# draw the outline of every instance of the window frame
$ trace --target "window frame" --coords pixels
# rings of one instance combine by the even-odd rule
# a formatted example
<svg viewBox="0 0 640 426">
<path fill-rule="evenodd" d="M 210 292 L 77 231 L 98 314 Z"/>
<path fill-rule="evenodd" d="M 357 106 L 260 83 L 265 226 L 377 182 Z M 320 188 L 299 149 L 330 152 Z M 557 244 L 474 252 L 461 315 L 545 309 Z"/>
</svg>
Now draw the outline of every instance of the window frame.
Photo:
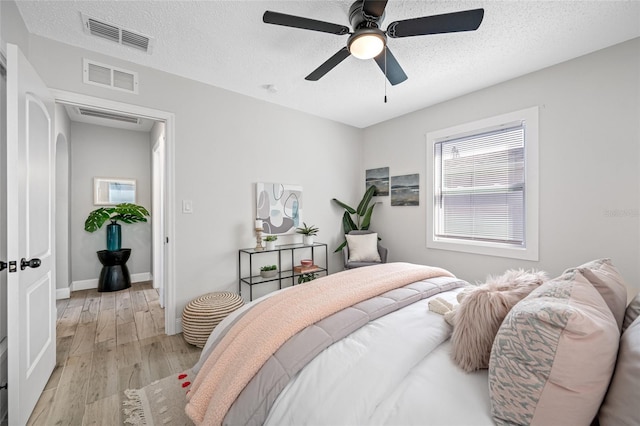
<svg viewBox="0 0 640 426">
<path fill-rule="evenodd" d="M 538 106 L 529 108 L 429 132 L 426 135 L 426 195 L 428 202 L 426 225 L 426 248 L 435 249 L 535 261 L 539 261 L 539 217 L 538 213 L 539 199 L 538 148 L 539 131 Z M 435 200 L 436 186 L 435 144 L 444 140 L 479 134 L 488 130 L 511 124 L 517 121 L 525 121 L 525 201 L 524 218 L 525 246 L 521 247 L 503 243 L 439 237 L 435 236 L 436 223 L 438 219 L 437 204 Z"/>
</svg>

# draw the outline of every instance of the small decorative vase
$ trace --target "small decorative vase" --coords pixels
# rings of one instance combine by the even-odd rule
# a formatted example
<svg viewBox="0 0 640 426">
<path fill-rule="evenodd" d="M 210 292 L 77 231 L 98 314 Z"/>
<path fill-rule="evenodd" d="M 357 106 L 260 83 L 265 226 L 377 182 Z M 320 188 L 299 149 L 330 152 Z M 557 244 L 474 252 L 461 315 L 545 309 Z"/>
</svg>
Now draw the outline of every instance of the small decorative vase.
<svg viewBox="0 0 640 426">
<path fill-rule="evenodd" d="M 275 241 L 266 241 L 266 250 L 275 250 L 276 248 L 276 246 Z"/>
<path fill-rule="evenodd" d="M 303 235 L 303 244 L 306 245 L 313 245 L 314 243 L 314 236 L 308 235 Z"/>
<path fill-rule="evenodd" d="M 121 225 L 116 223 L 112 223 L 107 226 L 107 251 L 117 251 L 121 249 Z"/>
</svg>

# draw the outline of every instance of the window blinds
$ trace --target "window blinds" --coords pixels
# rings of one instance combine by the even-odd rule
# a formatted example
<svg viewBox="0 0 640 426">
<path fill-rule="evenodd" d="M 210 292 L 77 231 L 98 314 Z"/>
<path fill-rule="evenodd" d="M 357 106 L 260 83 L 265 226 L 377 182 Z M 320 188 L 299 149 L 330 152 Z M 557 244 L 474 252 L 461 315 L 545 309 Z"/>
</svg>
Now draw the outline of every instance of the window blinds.
<svg viewBox="0 0 640 426">
<path fill-rule="evenodd" d="M 436 206 L 435 237 L 502 243 L 525 247 L 525 163 L 524 146 L 525 126 L 523 121 L 502 128 L 442 141 L 434 143 L 435 165 L 435 200 Z"/>
</svg>

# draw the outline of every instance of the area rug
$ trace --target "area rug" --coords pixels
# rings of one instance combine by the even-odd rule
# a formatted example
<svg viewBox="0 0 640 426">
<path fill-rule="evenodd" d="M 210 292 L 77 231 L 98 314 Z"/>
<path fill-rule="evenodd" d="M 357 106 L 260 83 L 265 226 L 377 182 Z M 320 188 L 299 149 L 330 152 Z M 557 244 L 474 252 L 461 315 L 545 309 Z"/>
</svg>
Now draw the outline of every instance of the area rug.
<svg viewBox="0 0 640 426">
<path fill-rule="evenodd" d="M 124 391 L 126 397 L 123 403 L 124 423 L 136 425 L 179 425 L 194 425 L 185 413 L 186 395 L 195 376 L 189 369 L 187 371 L 158 380 L 140 389 L 129 389 Z"/>
</svg>

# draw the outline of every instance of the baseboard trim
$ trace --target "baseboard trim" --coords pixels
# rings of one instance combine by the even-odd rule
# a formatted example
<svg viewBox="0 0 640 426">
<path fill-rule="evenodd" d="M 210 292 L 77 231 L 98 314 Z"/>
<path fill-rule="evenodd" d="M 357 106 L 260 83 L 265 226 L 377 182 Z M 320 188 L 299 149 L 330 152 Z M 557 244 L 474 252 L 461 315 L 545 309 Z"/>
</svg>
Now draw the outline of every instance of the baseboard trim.
<svg viewBox="0 0 640 426">
<path fill-rule="evenodd" d="M 77 281 L 73 281 L 71 285 L 71 291 L 77 291 L 82 290 L 93 289 L 98 288 L 98 278 L 93 279 L 83 280 Z M 145 272 L 141 273 L 130 274 L 132 284 L 133 283 L 148 281 L 152 280 L 152 274 L 149 272 Z"/>
<path fill-rule="evenodd" d="M 176 318 L 175 321 L 175 334 L 182 333 L 183 331 L 181 322 L 181 318 Z"/>
<path fill-rule="evenodd" d="M 97 288 L 98 286 L 98 279 L 96 278 L 97 279 L 92 279 L 76 281 L 73 281 L 71 285 L 71 291 L 77 291 Z"/>
<path fill-rule="evenodd" d="M 143 272 L 145 273 L 141 273 L 131 274 L 131 279 L 132 283 L 148 281 L 152 281 L 152 274 L 149 272 Z"/>
<path fill-rule="evenodd" d="M 64 287 L 66 288 L 62 288 L 56 289 L 56 300 L 65 299 L 71 298 L 70 297 L 71 290 L 70 287 Z"/>
</svg>

